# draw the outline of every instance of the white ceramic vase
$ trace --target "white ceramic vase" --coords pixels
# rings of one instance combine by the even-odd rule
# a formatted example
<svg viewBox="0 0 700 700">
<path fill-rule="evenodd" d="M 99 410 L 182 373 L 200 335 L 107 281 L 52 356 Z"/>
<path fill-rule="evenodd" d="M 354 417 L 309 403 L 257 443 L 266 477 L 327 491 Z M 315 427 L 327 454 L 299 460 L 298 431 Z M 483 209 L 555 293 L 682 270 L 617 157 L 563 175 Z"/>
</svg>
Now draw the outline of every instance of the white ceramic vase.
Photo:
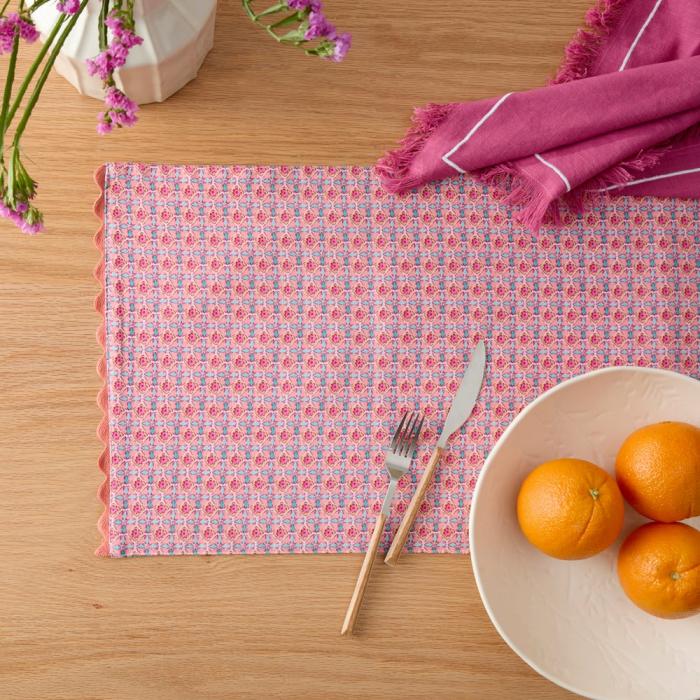
<svg viewBox="0 0 700 700">
<path fill-rule="evenodd" d="M 136 32 L 144 39 L 143 44 L 131 49 L 126 65 L 115 73 L 116 85 L 138 104 L 163 101 L 195 78 L 203 61 L 213 44 L 216 7 L 216 0 L 135 0 Z M 103 99 L 102 82 L 88 74 L 85 60 L 99 53 L 97 20 L 102 0 L 90 0 L 63 48 L 55 64 L 56 71 L 67 79 L 81 94 Z M 49 2 L 34 12 L 34 19 L 43 39 L 49 33 L 59 15 L 55 2 Z"/>
</svg>

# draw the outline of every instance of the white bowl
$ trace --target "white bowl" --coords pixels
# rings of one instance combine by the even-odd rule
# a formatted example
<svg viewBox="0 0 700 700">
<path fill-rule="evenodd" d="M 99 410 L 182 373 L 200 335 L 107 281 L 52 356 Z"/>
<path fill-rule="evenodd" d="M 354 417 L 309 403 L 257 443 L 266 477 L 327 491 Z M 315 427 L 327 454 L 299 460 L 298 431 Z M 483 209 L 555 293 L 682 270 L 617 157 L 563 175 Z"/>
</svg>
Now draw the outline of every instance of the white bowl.
<svg viewBox="0 0 700 700">
<path fill-rule="evenodd" d="M 617 580 L 615 565 L 617 552 L 623 537 L 644 520 L 626 505 L 625 527 L 617 543 L 600 555 L 580 561 L 562 561 L 547 557 L 528 543 L 517 525 L 516 498 L 522 480 L 533 467 L 546 460 L 568 456 L 589 460 L 613 473 L 616 452 L 625 437 L 639 426 L 663 420 L 678 420 L 700 425 L 700 381 L 679 374 L 655 369 L 626 367 L 602 369 L 564 382 L 539 397 L 514 420 L 489 455 L 477 482 L 470 514 L 470 538 L 471 558 L 480 595 L 493 624 L 510 647 L 537 672 L 568 690 L 599 700 L 695 700 L 700 697 L 700 615 L 680 620 L 660 620 L 641 611 L 626 598 Z M 700 528 L 700 517 L 685 522 Z"/>
</svg>

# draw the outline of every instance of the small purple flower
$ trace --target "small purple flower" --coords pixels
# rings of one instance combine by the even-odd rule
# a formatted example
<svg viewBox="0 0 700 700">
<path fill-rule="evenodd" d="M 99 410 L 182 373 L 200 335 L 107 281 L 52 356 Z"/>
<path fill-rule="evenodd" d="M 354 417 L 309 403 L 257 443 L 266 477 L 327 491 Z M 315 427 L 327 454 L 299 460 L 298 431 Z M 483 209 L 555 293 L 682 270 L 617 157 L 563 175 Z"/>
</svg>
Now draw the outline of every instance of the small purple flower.
<svg viewBox="0 0 700 700">
<path fill-rule="evenodd" d="M 19 28 L 20 37 L 29 43 L 35 42 L 39 37 L 39 33 L 34 24 L 34 23 L 15 14 L 17 25 Z"/>
<path fill-rule="evenodd" d="M 289 8 L 294 10 L 301 11 L 308 9 L 312 12 L 316 12 L 320 11 L 321 7 L 321 0 L 287 0 L 287 4 Z"/>
<path fill-rule="evenodd" d="M 12 51 L 14 40 L 17 35 L 29 43 L 33 43 L 39 37 L 39 33 L 33 23 L 29 20 L 21 17 L 17 13 L 13 13 L 1 19 L 0 20 L 0 54 L 9 53 Z"/>
<path fill-rule="evenodd" d="M 99 115 L 97 128 L 98 134 L 106 134 L 112 131 L 116 127 L 129 127 L 134 125 L 137 120 L 138 105 L 127 97 L 124 93 L 115 87 L 111 87 L 106 90 L 105 103 L 107 109 Z"/>
<path fill-rule="evenodd" d="M 123 32 L 119 38 L 120 44 L 126 48 L 129 49 L 142 44 L 144 39 L 132 32 Z"/>
<path fill-rule="evenodd" d="M 3 54 L 10 53 L 13 47 L 16 30 L 15 25 L 10 22 L 9 17 L 0 20 L 0 53 Z"/>
<path fill-rule="evenodd" d="M 125 65 L 131 48 L 143 43 L 143 39 L 132 30 L 133 18 L 125 24 L 125 15 L 113 12 L 106 18 L 105 23 L 111 33 L 111 41 L 108 47 L 98 55 L 86 61 L 89 75 L 98 76 L 103 82 L 106 90 L 105 99 L 105 111 L 99 114 L 97 128 L 98 134 L 106 134 L 110 132 L 116 127 L 124 127 L 131 126 L 136 123 L 138 106 L 126 97 L 123 92 L 114 87 L 114 72 Z"/>
<path fill-rule="evenodd" d="M 110 15 L 104 22 L 112 32 L 113 38 L 112 46 L 118 44 L 128 49 L 143 43 L 142 37 L 138 36 L 130 29 L 126 28 L 121 18 L 117 16 Z"/>
<path fill-rule="evenodd" d="M 110 14 L 105 20 L 105 25 L 116 35 L 124 30 L 124 25 L 122 19 L 116 15 Z"/>
<path fill-rule="evenodd" d="M 126 62 L 128 56 L 129 50 L 125 45 L 121 44 L 113 43 L 109 48 L 109 52 L 113 63 L 115 67 L 122 67 Z"/>
<path fill-rule="evenodd" d="M 40 232 L 43 228 L 43 223 L 41 215 L 34 207 L 30 207 L 28 203 L 24 201 L 18 201 L 14 207 L 0 200 L 0 216 L 10 220 L 25 233 L 32 235 Z"/>
<path fill-rule="evenodd" d="M 108 116 L 108 112 L 103 112 L 98 115 L 97 134 L 104 135 L 110 133 L 113 129 L 113 125 Z"/>
<path fill-rule="evenodd" d="M 320 38 L 326 38 L 333 39 L 336 35 L 335 27 L 331 24 L 321 12 L 312 12 L 309 16 L 309 25 L 304 37 L 306 40 L 310 40 Z"/>
<path fill-rule="evenodd" d="M 104 81 L 108 80 L 116 68 L 117 67 L 114 61 L 114 59 L 109 49 L 107 49 L 93 58 L 86 59 L 86 63 L 89 75 L 98 77 Z"/>
<path fill-rule="evenodd" d="M 39 233 L 44 230 L 43 222 L 38 221 L 31 223 L 26 220 L 27 219 L 22 219 L 19 225 L 20 230 L 26 234 L 31 235 L 35 235 Z"/>
<path fill-rule="evenodd" d="M 114 124 L 118 127 L 132 127 L 137 121 L 136 112 L 129 112 L 121 110 L 110 110 L 108 115 L 112 122 Z"/>
<path fill-rule="evenodd" d="M 57 9 L 65 14 L 73 14 L 77 13 L 80 7 L 80 0 L 60 0 L 57 4 Z"/>
<path fill-rule="evenodd" d="M 104 51 L 93 58 L 86 59 L 89 74 L 93 76 L 97 76 L 104 81 L 109 81 L 115 70 L 124 66 L 126 62 L 130 47 L 141 44 L 144 39 L 130 32 L 127 38 L 130 44 L 125 44 L 115 41 Z"/>
<path fill-rule="evenodd" d="M 333 56 L 331 58 L 333 61 L 338 62 L 342 61 L 346 56 L 351 46 L 351 35 L 348 33 L 341 33 L 335 40 L 335 44 Z"/>
<path fill-rule="evenodd" d="M 143 43 L 143 38 L 130 31 L 125 31 L 120 35 L 119 39 L 119 43 L 126 48 L 130 49 Z"/>
<path fill-rule="evenodd" d="M 107 91 L 105 98 L 105 103 L 107 107 L 127 112 L 134 113 L 138 110 L 137 104 L 126 96 L 123 92 L 115 87 L 111 87 Z"/>
<path fill-rule="evenodd" d="M 25 220 L 24 219 L 20 225 L 20 229 L 25 233 L 29 235 L 35 235 L 43 231 L 44 227 L 42 222 L 38 222 L 30 223 Z"/>
</svg>

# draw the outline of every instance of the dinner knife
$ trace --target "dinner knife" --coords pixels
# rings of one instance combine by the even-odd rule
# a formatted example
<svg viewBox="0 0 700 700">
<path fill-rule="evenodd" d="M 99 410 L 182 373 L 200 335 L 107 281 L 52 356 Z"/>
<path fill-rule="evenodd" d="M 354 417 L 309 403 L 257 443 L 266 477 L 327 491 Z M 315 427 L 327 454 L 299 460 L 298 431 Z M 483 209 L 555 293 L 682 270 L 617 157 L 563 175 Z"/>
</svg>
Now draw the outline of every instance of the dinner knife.
<svg viewBox="0 0 700 700">
<path fill-rule="evenodd" d="M 482 384 L 485 371 L 486 350 L 484 342 L 480 341 L 473 351 L 467 368 L 454 398 L 435 448 L 400 524 L 384 560 L 386 564 L 393 565 L 397 563 L 426 493 L 432 482 L 435 471 L 446 448 L 449 438 L 464 424 L 471 414 L 476 403 Z"/>
</svg>

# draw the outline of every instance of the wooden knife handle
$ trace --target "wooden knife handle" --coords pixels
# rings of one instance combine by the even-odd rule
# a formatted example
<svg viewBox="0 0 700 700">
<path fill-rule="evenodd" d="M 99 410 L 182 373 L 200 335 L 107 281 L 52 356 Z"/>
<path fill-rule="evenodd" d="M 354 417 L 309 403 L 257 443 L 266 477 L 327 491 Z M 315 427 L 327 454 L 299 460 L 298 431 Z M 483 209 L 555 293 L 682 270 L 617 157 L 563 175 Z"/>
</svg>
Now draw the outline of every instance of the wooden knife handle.
<svg viewBox="0 0 700 700">
<path fill-rule="evenodd" d="M 386 564 L 393 566 L 397 563 L 421 505 L 430 486 L 433 480 L 434 473 L 444 451 L 442 447 L 436 447 L 423 473 L 416 490 L 405 513 L 384 560 Z"/>
<path fill-rule="evenodd" d="M 352 634 L 355 622 L 361 606 L 376 554 L 383 532 L 387 516 L 381 511 L 376 520 L 374 528 L 355 586 L 352 596 L 349 603 L 341 631 L 341 635 L 348 635 Z"/>
</svg>

